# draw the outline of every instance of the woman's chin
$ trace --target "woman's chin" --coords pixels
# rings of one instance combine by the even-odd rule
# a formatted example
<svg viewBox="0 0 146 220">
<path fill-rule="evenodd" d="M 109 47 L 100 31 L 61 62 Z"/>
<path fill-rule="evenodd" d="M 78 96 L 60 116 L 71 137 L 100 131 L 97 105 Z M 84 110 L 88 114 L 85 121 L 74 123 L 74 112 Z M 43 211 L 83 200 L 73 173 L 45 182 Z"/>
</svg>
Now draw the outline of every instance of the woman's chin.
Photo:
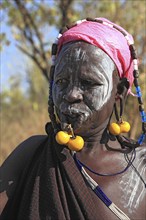
<svg viewBox="0 0 146 220">
<path fill-rule="evenodd" d="M 82 130 L 83 125 L 80 121 L 80 123 L 76 121 L 69 121 L 65 122 L 61 122 L 61 129 L 65 131 L 68 131 L 68 128 L 70 124 L 73 130 L 74 134 L 78 134 L 82 132 L 83 128 Z"/>
<path fill-rule="evenodd" d="M 88 130 L 87 126 L 86 124 L 86 127 L 84 123 L 74 123 L 72 126 L 73 130 L 75 135 L 86 136 L 87 130 Z"/>
<path fill-rule="evenodd" d="M 84 135 L 84 133 L 86 133 L 88 129 L 89 125 L 89 117 L 88 119 L 87 114 L 83 114 L 84 113 L 80 114 L 60 114 L 60 117 L 61 129 L 65 131 L 65 130 L 68 131 L 68 125 L 72 125 L 71 126 L 75 135 Z"/>
</svg>

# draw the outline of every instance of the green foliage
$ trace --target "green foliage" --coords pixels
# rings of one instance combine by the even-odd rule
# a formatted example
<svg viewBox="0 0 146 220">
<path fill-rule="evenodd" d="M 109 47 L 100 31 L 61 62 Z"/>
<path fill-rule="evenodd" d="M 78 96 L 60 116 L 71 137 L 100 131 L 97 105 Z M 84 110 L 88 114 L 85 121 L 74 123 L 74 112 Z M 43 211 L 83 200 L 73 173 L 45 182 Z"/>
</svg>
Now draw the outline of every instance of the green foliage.
<svg viewBox="0 0 146 220">
<path fill-rule="evenodd" d="M 19 75 L 15 75 L 14 77 L 14 75 L 9 78 L 9 85 L 10 85 L 9 89 L 3 89 L 5 90 L 1 92 L 1 107 L 3 111 L 7 112 L 8 110 L 11 106 L 15 106 L 19 103 L 21 103 L 24 99 L 24 95 L 22 91 L 22 89 L 20 85 L 21 85 L 21 77 L 20 79 Z"/>
<path fill-rule="evenodd" d="M 45 102 L 47 103 L 49 87 L 49 84 L 42 75 L 40 71 L 37 67 L 37 66 L 33 64 L 28 68 L 27 73 L 27 80 L 29 87 L 27 93 L 28 91 L 28 96 L 30 101 L 36 103 L 41 106 L 41 104 Z"/>
<path fill-rule="evenodd" d="M 1 52 L 3 48 L 2 45 L 6 45 L 9 46 L 10 42 L 11 41 L 7 40 L 6 35 L 5 33 L 0 33 L 0 50 Z"/>
</svg>

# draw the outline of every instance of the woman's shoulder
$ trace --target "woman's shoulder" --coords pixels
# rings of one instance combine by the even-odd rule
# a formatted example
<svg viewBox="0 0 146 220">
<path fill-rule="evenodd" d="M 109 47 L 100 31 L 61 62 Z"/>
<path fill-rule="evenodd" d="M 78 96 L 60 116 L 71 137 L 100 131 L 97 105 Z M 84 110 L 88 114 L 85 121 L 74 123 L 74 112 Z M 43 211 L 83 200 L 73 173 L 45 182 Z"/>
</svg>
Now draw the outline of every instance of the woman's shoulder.
<svg viewBox="0 0 146 220">
<path fill-rule="evenodd" d="M 25 140 L 16 147 L 13 151 L 3 163 L 0 169 L 0 192 L 1 200 L 0 209 L 0 213 L 1 213 L 6 204 L 10 197 L 14 195 L 15 190 L 22 174 L 25 168 L 31 161 L 33 157 L 33 156 L 41 144 L 42 145 L 46 140 L 47 142 L 48 136 L 46 135 L 34 135 L 36 136 L 32 136 Z"/>
<path fill-rule="evenodd" d="M 20 161 L 24 159 L 28 159 L 28 154 L 30 158 L 31 154 L 32 155 L 42 142 L 46 140 L 47 139 L 47 135 L 35 135 L 33 136 L 32 136 L 28 138 L 22 142 L 12 151 L 8 157 L 4 162 L 2 165 L 2 167 L 6 165 L 7 161 L 11 161 L 11 165 L 12 165 L 14 161 L 14 163 L 18 162 L 18 160 Z"/>
<path fill-rule="evenodd" d="M 24 168 L 29 162 L 38 148 L 48 137 L 47 135 L 34 135 L 36 136 L 32 136 L 25 140 L 16 147 L 13 151 L 3 163 L 0 169 L 0 175 L 1 173 L 0 179 L 1 187 L 1 191 L 6 190 L 6 189 L 10 183 L 14 182 L 18 179 L 22 172 Z"/>
<path fill-rule="evenodd" d="M 146 162 L 146 144 L 144 144 L 142 145 L 137 148 L 136 149 L 136 156 L 138 160 L 144 160 L 145 164 Z"/>
</svg>

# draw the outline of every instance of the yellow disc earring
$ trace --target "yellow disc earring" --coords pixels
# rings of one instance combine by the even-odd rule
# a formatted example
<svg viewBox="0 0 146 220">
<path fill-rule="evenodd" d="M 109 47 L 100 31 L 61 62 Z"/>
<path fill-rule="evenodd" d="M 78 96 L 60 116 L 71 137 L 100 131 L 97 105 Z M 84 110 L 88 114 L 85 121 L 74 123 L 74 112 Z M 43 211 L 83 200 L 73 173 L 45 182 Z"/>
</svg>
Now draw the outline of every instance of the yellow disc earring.
<svg viewBox="0 0 146 220">
<path fill-rule="evenodd" d="M 108 129 L 110 133 L 114 135 L 118 135 L 122 133 L 128 133 L 130 130 L 130 124 L 126 121 L 124 121 L 122 117 L 123 109 L 123 102 L 122 98 L 119 98 L 120 102 L 120 114 L 118 114 L 118 112 L 117 107 L 115 102 L 114 106 L 115 114 L 117 121 L 118 122 L 114 122 L 109 125 Z"/>
<path fill-rule="evenodd" d="M 128 133 L 130 130 L 130 124 L 126 121 L 120 120 L 120 121 L 116 123 L 112 123 L 110 124 L 108 130 L 109 128 L 109 132 L 114 135 L 119 135 L 121 133 Z"/>
<path fill-rule="evenodd" d="M 61 131 L 57 132 L 57 133 L 55 137 L 57 143 L 61 145 L 66 145 L 70 150 L 75 151 L 79 151 L 83 148 L 84 144 L 84 141 L 82 137 L 80 136 L 75 136 L 72 128 L 71 125 L 68 125 L 69 132 L 68 133 L 64 131 Z"/>
<path fill-rule="evenodd" d="M 114 135 L 119 135 L 120 133 L 120 127 L 118 123 L 111 123 L 108 128 L 109 132 Z"/>
<path fill-rule="evenodd" d="M 57 133 L 55 137 L 56 140 L 58 144 L 62 145 L 66 145 L 69 141 L 70 137 L 67 132 L 61 131 L 57 132 Z"/>
<path fill-rule="evenodd" d="M 128 133 L 129 132 L 131 127 L 129 123 L 127 121 L 123 121 L 122 119 L 122 121 L 119 126 L 120 126 L 120 133 Z"/>
</svg>

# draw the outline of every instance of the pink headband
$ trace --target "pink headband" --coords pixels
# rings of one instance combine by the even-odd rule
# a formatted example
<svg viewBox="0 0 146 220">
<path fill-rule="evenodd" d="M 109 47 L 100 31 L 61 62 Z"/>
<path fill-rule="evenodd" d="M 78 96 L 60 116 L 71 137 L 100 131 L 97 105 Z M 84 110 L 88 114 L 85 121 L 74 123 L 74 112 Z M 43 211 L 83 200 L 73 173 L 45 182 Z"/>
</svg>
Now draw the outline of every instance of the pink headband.
<svg viewBox="0 0 146 220">
<path fill-rule="evenodd" d="M 130 88 L 133 82 L 133 64 L 129 47 L 128 42 L 129 41 L 133 43 L 134 43 L 132 36 L 121 27 L 115 24 L 104 18 L 96 18 L 103 21 L 103 23 L 100 23 L 91 21 L 83 20 L 82 22 L 63 33 L 58 42 L 59 50 L 61 49 L 62 45 L 63 45 L 69 42 L 81 40 L 85 41 L 100 48 L 108 54 L 114 62 L 118 70 L 120 78 L 126 77 L 129 80 L 130 86 Z M 123 31 L 127 35 L 126 39 L 125 37 L 119 30 Z M 113 28 L 113 25 L 118 28 L 117 29 Z M 128 40 L 127 42 L 127 38 L 128 36 Z"/>
</svg>

